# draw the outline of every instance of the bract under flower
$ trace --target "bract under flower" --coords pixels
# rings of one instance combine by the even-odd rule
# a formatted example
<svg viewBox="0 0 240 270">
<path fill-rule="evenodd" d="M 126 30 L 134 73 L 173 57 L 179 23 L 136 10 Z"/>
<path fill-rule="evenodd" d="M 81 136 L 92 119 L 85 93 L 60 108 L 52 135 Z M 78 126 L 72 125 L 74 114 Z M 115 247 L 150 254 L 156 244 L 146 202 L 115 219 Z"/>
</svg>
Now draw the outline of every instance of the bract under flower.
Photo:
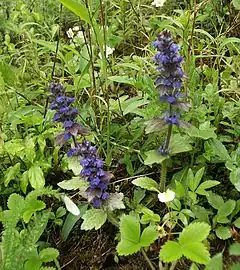
<svg viewBox="0 0 240 270">
<path fill-rule="evenodd" d="M 78 216 L 80 213 L 80 211 L 76 204 L 68 197 L 68 196 L 64 195 L 63 194 L 62 199 L 65 204 L 68 211 L 72 214 L 76 216 Z"/>
</svg>

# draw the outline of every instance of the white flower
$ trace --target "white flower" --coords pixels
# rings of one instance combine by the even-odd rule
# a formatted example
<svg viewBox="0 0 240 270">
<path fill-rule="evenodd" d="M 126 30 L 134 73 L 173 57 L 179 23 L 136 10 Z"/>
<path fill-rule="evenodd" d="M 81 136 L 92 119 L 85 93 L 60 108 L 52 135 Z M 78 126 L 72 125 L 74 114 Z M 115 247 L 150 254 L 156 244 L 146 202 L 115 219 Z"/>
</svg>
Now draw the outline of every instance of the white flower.
<svg viewBox="0 0 240 270">
<path fill-rule="evenodd" d="M 167 189 L 167 191 L 162 193 L 160 193 L 158 194 L 158 198 L 160 202 L 166 202 L 164 203 L 169 202 L 173 200 L 174 200 L 175 196 L 175 192 L 171 191 L 173 190 Z"/>
<path fill-rule="evenodd" d="M 108 58 L 108 56 L 112 54 L 114 50 L 115 49 L 108 46 L 106 46 L 106 58 Z M 100 59 L 102 59 L 101 52 L 98 54 Z"/>
<path fill-rule="evenodd" d="M 152 6 L 153 5 L 157 7 L 162 7 L 164 4 L 166 0 L 155 0 L 152 2 Z"/>
<path fill-rule="evenodd" d="M 69 39 L 72 39 L 74 37 L 74 33 L 72 29 L 70 27 L 67 32 L 66 30 L 66 33 Z"/>
<path fill-rule="evenodd" d="M 78 31 L 77 33 L 77 37 L 81 39 L 82 40 L 84 40 L 84 35 L 82 31 Z"/>
<path fill-rule="evenodd" d="M 80 28 L 79 26 L 75 26 L 75 28 L 74 26 L 72 30 L 77 32 L 78 30 L 79 32 Z"/>
<path fill-rule="evenodd" d="M 74 215 L 77 216 L 80 214 L 79 208 L 77 206 L 68 196 L 64 195 L 61 196 L 61 197 L 66 206 L 67 210 Z"/>
</svg>

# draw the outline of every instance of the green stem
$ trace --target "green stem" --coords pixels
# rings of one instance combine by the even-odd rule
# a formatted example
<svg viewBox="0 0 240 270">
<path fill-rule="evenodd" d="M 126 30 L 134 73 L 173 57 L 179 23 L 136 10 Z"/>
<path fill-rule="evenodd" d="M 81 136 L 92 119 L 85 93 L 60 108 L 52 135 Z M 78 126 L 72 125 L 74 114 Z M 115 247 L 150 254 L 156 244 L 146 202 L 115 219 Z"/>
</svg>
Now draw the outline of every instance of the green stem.
<svg viewBox="0 0 240 270">
<path fill-rule="evenodd" d="M 145 249 L 141 249 L 141 251 L 150 268 L 152 270 L 156 270 L 152 263 L 148 257 L 145 251 L 143 250 Z"/>
</svg>

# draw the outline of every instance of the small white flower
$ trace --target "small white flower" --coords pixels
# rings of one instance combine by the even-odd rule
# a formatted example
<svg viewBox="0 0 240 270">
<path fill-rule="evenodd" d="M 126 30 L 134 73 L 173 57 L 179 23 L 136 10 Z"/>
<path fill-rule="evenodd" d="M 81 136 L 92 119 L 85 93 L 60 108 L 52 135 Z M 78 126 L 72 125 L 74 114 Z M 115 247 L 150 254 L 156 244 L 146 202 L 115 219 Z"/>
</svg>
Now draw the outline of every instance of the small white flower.
<svg viewBox="0 0 240 270">
<path fill-rule="evenodd" d="M 157 7 L 162 7 L 164 4 L 166 0 L 155 0 L 152 2 L 152 6 L 153 5 Z"/>
<path fill-rule="evenodd" d="M 77 37 L 81 39 L 82 40 L 84 40 L 84 35 L 82 31 L 78 31 L 77 33 Z"/>
<path fill-rule="evenodd" d="M 77 32 L 78 31 L 80 30 L 80 27 L 78 26 L 74 26 L 72 30 Z"/>
<path fill-rule="evenodd" d="M 173 190 L 167 189 L 167 191 L 162 193 L 160 193 L 158 194 L 158 198 L 160 202 L 166 202 L 164 203 L 169 202 L 173 200 L 174 200 L 175 196 L 175 192 L 171 191 Z"/>
<path fill-rule="evenodd" d="M 80 214 L 79 208 L 77 206 L 68 196 L 64 195 L 61 196 L 61 197 L 66 206 L 67 210 L 74 215 L 77 216 Z"/>
<path fill-rule="evenodd" d="M 106 46 L 106 58 L 108 58 L 108 56 L 112 54 L 114 50 L 115 49 L 108 46 Z M 100 59 L 102 59 L 101 52 L 98 54 Z"/>
<path fill-rule="evenodd" d="M 66 30 L 66 33 L 69 39 L 72 39 L 74 37 L 74 33 L 72 29 L 70 27 L 67 32 Z"/>
</svg>

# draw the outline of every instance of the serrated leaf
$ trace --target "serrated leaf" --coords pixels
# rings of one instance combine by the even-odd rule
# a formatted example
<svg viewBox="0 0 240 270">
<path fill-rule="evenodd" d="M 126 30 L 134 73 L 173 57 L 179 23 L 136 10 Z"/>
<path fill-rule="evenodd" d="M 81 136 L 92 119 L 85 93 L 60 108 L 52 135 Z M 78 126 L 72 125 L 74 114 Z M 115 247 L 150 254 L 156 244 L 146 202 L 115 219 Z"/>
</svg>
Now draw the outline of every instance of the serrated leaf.
<svg viewBox="0 0 240 270">
<path fill-rule="evenodd" d="M 212 180 L 208 180 L 204 182 L 197 188 L 196 193 L 202 195 L 206 195 L 207 197 L 208 193 L 206 190 L 207 189 L 208 189 L 220 184 L 220 182 L 218 181 Z"/>
<path fill-rule="evenodd" d="M 15 165 L 8 168 L 5 172 L 4 179 L 4 183 L 5 187 L 8 186 L 9 182 L 14 179 L 15 179 L 15 178 L 20 172 L 20 163 L 16 163 Z"/>
<path fill-rule="evenodd" d="M 42 262 L 50 262 L 55 260 L 59 255 L 59 253 L 57 249 L 53 248 L 46 248 L 42 250 L 41 250 L 39 254 L 39 256 Z"/>
<path fill-rule="evenodd" d="M 167 157 L 166 156 L 162 156 L 160 153 L 155 150 L 150 150 L 152 151 L 149 151 L 145 153 L 147 156 L 145 160 L 144 159 L 144 164 L 147 165 L 151 165 L 155 163 L 159 164 L 163 162 Z"/>
<path fill-rule="evenodd" d="M 105 206 L 111 211 L 113 211 L 117 209 L 125 209 L 125 206 L 123 202 L 124 194 L 122 193 L 110 193 L 108 198 L 105 202 L 104 205 Z"/>
<path fill-rule="evenodd" d="M 231 245 L 229 249 L 229 254 L 231 255 L 240 256 L 240 243 L 235 243 Z"/>
<path fill-rule="evenodd" d="M 32 165 L 28 171 L 29 181 L 31 185 L 34 189 L 40 189 L 44 187 L 45 183 L 45 179 L 41 167 L 36 165 Z"/>
<path fill-rule="evenodd" d="M 207 223 L 200 222 L 197 222 L 190 224 L 188 227 L 184 228 L 179 237 L 179 243 L 184 246 L 188 244 L 190 244 L 194 242 L 200 242 L 206 239 L 210 232 L 211 228 Z"/>
<path fill-rule="evenodd" d="M 209 263 L 206 267 L 205 270 L 223 270 L 223 258 L 222 253 L 218 253 L 220 254 L 217 254 L 213 257 L 211 259 Z"/>
<path fill-rule="evenodd" d="M 182 248 L 177 242 L 173 241 L 167 241 L 163 246 L 160 251 L 159 256 L 160 254 L 160 259 L 164 262 L 172 262 L 177 260 L 181 258 L 183 254 L 182 249 Z"/>
<path fill-rule="evenodd" d="M 140 236 L 140 224 L 137 218 L 133 216 L 127 215 L 123 215 L 120 221 L 120 226 L 121 240 L 118 244 L 117 247 L 117 251 L 119 255 L 129 255 L 134 253 L 138 251 L 141 247 L 139 244 Z"/>
<path fill-rule="evenodd" d="M 82 230 L 89 230 L 93 229 L 97 230 L 98 229 L 106 222 L 107 218 L 107 214 L 101 209 L 89 209 L 91 210 L 87 210 L 85 214 L 82 216 L 83 220 L 81 227 Z"/>
<path fill-rule="evenodd" d="M 157 191 L 158 193 L 158 183 L 152 179 L 148 177 L 140 177 L 132 181 L 133 184 L 144 189 L 152 191 Z"/>
<path fill-rule="evenodd" d="M 225 240 L 231 238 L 232 234 L 231 236 L 231 231 L 230 227 L 219 227 L 216 229 L 216 233 L 217 237 L 223 240 Z"/>
<path fill-rule="evenodd" d="M 25 262 L 24 266 L 24 270 L 39 270 L 41 266 L 41 264 L 42 264 L 40 260 L 36 258 L 37 259 L 30 259 Z"/>
<path fill-rule="evenodd" d="M 46 204 L 42 201 L 38 200 L 34 198 L 31 198 L 26 200 L 26 208 L 24 213 L 23 214 L 23 219 L 25 223 L 27 223 L 29 222 L 31 217 L 32 217 L 33 213 L 41 210 L 45 208 L 46 206 Z"/>
<path fill-rule="evenodd" d="M 61 182 L 60 181 L 57 185 L 63 189 L 68 190 L 74 190 L 79 189 L 81 193 L 82 192 L 87 191 L 85 190 L 89 187 L 89 183 L 88 182 L 84 180 L 79 177 L 73 177 L 73 178 L 69 180 L 65 180 Z"/>
<path fill-rule="evenodd" d="M 8 199 L 7 204 L 9 209 L 12 210 L 16 211 L 17 212 L 22 211 L 19 209 L 24 209 L 25 207 L 25 201 L 23 197 L 18 194 L 14 194 L 16 193 L 12 194 L 11 194 Z"/>
<path fill-rule="evenodd" d="M 203 243 L 195 242 L 194 243 L 190 243 L 184 246 L 183 249 L 183 255 L 187 258 L 195 262 L 202 264 L 208 264 L 210 260 L 210 254 L 207 249 L 205 245 Z"/>
<path fill-rule="evenodd" d="M 151 226 L 146 227 L 143 231 L 140 238 L 140 243 L 141 247 L 147 247 L 155 241 L 158 237 L 158 233 L 155 227 L 150 225 Z"/>
</svg>

